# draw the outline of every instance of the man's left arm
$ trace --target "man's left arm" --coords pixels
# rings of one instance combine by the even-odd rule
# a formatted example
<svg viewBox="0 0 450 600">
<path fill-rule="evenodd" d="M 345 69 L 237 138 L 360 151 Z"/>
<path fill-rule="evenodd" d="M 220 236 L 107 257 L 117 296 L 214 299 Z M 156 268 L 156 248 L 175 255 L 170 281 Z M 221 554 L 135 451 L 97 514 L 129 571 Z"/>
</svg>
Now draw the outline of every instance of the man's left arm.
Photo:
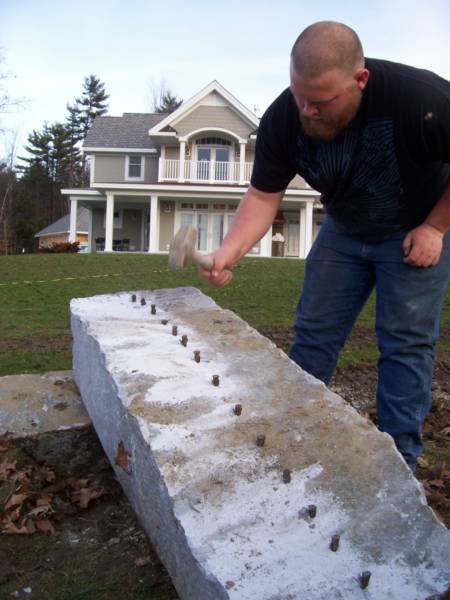
<svg viewBox="0 0 450 600">
<path fill-rule="evenodd" d="M 404 259 L 407 264 L 418 267 L 428 267 L 436 265 L 439 261 L 442 252 L 443 244 L 443 239 L 446 233 L 450 228 L 450 184 L 443 195 L 433 208 L 423 223 L 409 232 L 403 241 Z"/>
</svg>

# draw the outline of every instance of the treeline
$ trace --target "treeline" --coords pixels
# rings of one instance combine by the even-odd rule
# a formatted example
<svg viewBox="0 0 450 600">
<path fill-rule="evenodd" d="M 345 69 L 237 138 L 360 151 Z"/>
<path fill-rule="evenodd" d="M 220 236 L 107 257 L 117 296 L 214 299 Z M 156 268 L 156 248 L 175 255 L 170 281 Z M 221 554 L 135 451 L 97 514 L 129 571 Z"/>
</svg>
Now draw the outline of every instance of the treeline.
<svg viewBox="0 0 450 600">
<path fill-rule="evenodd" d="M 41 229 L 69 212 L 68 200 L 61 194 L 61 189 L 69 187 L 85 187 L 89 181 L 89 168 L 81 151 L 82 143 L 96 116 L 105 114 L 108 109 L 107 101 L 109 97 L 106 93 L 104 84 L 94 74 L 84 79 L 81 96 L 76 98 L 72 104 L 67 103 L 67 116 L 65 122 L 46 123 L 40 131 L 36 130 L 29 134 L 25 148 L 27 155 L 19 156 L 20 164 L 15 166 L 13 154 L 0 162 L 0 253 L 5 253 L 34 250 L 35 245 L 34 234 Z"/>
</svg>

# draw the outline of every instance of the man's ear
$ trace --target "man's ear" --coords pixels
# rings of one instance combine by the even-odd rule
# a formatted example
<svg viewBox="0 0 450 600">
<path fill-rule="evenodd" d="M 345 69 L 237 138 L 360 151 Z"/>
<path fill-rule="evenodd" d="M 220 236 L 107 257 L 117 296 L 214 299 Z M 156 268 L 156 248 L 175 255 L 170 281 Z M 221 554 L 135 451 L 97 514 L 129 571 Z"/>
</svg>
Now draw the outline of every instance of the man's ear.
<svg viewBox="0 0 450 600">
<path fill-rule="evenodd" d="M 358 70 L 354 77 L 357 84 L 358 90 L 363 91 L 367 84 L 370 74 L 369 70 L 365 68 L 363 68 Z"/>
</svg>

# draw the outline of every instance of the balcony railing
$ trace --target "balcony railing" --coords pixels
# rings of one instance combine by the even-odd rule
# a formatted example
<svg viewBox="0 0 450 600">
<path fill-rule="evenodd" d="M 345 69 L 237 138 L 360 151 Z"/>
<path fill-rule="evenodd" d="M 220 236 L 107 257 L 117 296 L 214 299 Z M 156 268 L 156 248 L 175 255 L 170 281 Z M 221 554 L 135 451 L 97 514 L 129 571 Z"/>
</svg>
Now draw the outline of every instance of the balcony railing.
<svg viewBox="0 0 450 600">
<path fill-rule="evenodd" d="M 243 168 L 241 173 L 241 164 L 237 162 L 203 161 L 184 161 L 183 173 L 180 173 L 180 160 L 165 159 L 159 158 L 159 175 L 158 179 L 161 183 L 165 181 L 182 182 L 209 183 L 216 184 L 249 184 L 253 165 L 254 164 L 249 162 L 243 163 Z"/>
</svg>

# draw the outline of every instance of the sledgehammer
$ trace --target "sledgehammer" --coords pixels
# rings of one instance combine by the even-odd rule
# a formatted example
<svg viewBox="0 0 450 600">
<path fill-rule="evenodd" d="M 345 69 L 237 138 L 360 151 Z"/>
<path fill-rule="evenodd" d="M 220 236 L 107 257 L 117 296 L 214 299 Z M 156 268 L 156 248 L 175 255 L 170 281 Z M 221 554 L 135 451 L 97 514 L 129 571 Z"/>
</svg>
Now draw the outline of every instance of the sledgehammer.
<svg viewBox="0 0 450 600">
<path fill-rule="evenodd" d="M 204 255 L 197 251 L 195 247 L 197 236 L 197 231 L 193 226 L 185 225 L 180 228 L 174 237 L 170 247 L 169 260 L 169 266 L 174 269 L 178 270 L 184 268 L 188 263 L 191 260 L 206 271 L 211 271 L 214 264 L 214 259 L 209 255 Z M 230 273 L 230 279 L 231 277 L 231 270 Z"/>
<path fill-rule="evenodd" d="M 207 271 L 211 271 L 213 266 L 213 260 L 210 256 L 201 254 L 195 249 L 195 245 L 197 238 L 197 231 L 193 226 L 185 225 L 180 228 L 174 237 L 170 247 L 169 260 L 169 266 L 174 269 L 178 270 L 184 268 L 188 263 L 191 260 Z"/>
</svg>

